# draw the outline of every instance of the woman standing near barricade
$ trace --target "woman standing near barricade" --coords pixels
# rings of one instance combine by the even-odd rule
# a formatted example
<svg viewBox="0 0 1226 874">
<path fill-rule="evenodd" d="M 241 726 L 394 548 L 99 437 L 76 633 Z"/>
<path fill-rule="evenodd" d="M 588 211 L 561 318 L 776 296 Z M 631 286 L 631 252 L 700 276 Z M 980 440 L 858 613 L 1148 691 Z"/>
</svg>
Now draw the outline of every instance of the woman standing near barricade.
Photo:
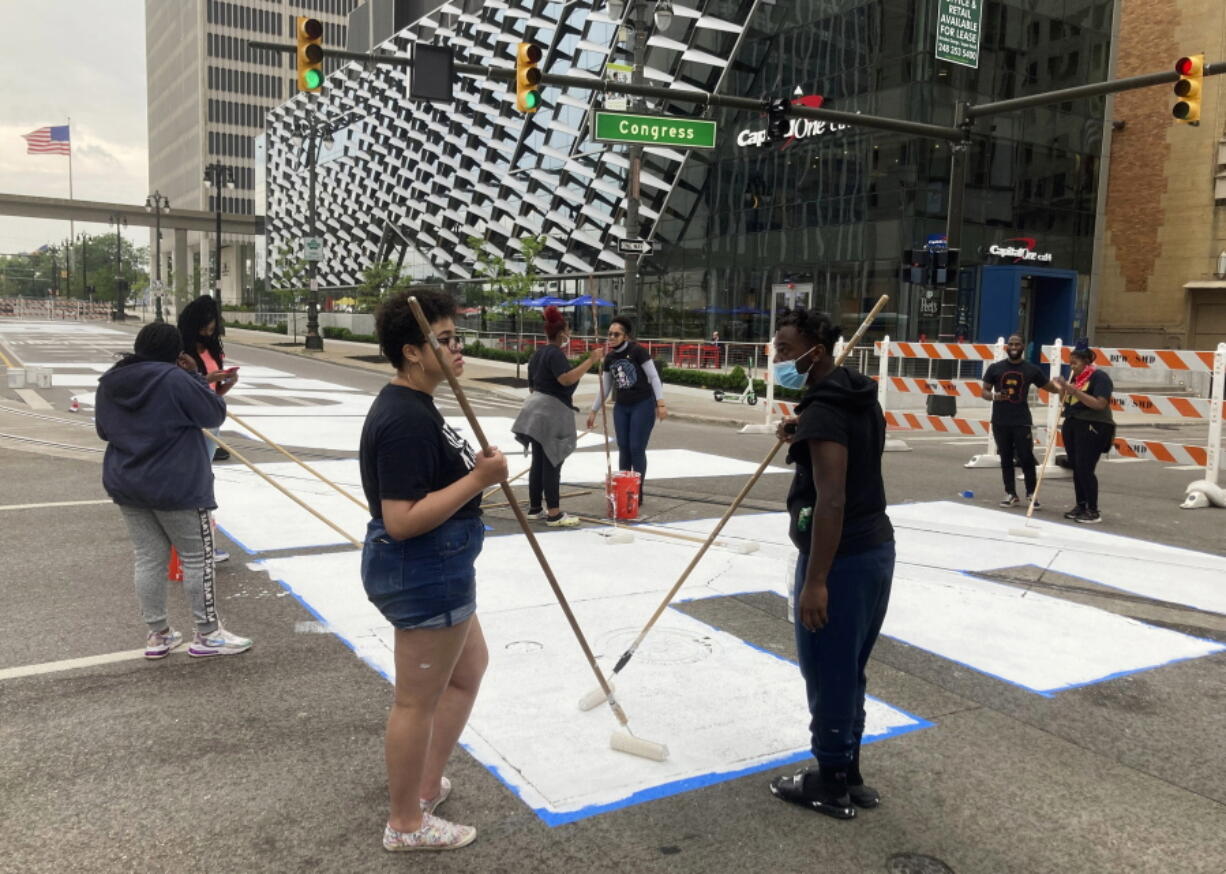
<svg viewBox="0 0 1226 874">
<path fill-rule="evenodd" d="M 588 430 L 593 429 L 602 398 L 614 394 L 614 419 L 620 470 L 639 472 L 639 503 L 641 507 L 643 486 L 647 465 L 646 450 L 655 422 L 667 419 L 667 409 L 663 396 L 662 382 L 649 353 L 633 340 L 633 324 L 626 316 L 617 316 L 612 320 L 608 332 L 609 349 L 604 358 L 603 392 L 598 392 L 586 422 Z"/>
<path fill-rule="evenodd" d="M 578 517 L 567 515 L 560 509 L 560 481 L 562 464 L 574 450 L 576 443 L 573 397 L 580 379 L 604 355 L 598 346 L 577 366 L 572 367 L 564 351 L 571 340 L 569 325 L 557 307 L 549 306 L 544 311 L 545 333 L 550 343 L 534 352 L 528 366 L 529 396 L 511 429 L 519 441 L 531 448 L 532 460 L 529 476 L 529 518 L 543 519 L 549 527 L 574 527 L 581 523 Z"/>
<path fill-rule="evenodd" d="M 854 818 L 857 807 L 877 807 L 879 794 L 864 783 L 860 768 L 860 746 L 865 727 L 866 666 L 887 613 L 896 553 L 893 529 L 887 514 L 881 463 L 886 428 L 874 381 L 859 373 L 836 365 L 832 353 L 840 332 L 828 316 L 799 308 L 781 314 L 775 339 L 776 383 L 805 391 L 794 418 L 780 424 L 779 437 L 790 444 L 788 459 L 796 468 L 787 499 L 790 538 L 799 552 L 794 581 L 794 623 L 798 660 L 807 691 L 812 749 L 818 768 L 775 778 L 769 788 L 779 798 L 839 819 Z"/>
<path fill-rule="evenodd" d="M 1062 393 L 1065 407 L 1062 434 L 1066 451 L 1073 470 L 1076 506 L 1064 514 L 1064 518 L 1085 524 L 1097 524 L 1102 521 L 1098 503 L 1099 489 L 1095 469 L 1100 458 L 1111 449 L 1115 434 L 1115 427 L 1110 404 L 1114 384 L 1108 375 L 1093 364 L 1095 353 L 1083 340 L 1070 352 L 1070 376 L 1067 380 L 1058 377 L 1054 381 Z"/>
<path fill-rule="evenodd" d="M 433 815 L 450 794 L 451 784 L 442 772 L 467 722 L 489 658 L 476 610 L 475 562 L 483 546 L 481 491 L 506 479 L 507 461 L 494 447 L 476 457 L 466 440 L 447 424 L 435 404 L 434 393 L 447 377 L 413 314 L 406 293 L 396 294 L 383 303 L 375 316 L 380 348 L 396 373 L 375 399 L 362 429 L 359 460 L 362 483 L 371 514 L 361 560 L 361 576 L 367 596 L 394 628 L 395 689 L 384 742 L 391 807 L 382 842 L 388 851 L 447 850 L 465 846 L 475 840 L 476 830 Z M 445 292 L 427 289 L 414 292 L 456 375 L 463 371 L 462 341 L 454 325 L 455 303 Z"/>
</svg>

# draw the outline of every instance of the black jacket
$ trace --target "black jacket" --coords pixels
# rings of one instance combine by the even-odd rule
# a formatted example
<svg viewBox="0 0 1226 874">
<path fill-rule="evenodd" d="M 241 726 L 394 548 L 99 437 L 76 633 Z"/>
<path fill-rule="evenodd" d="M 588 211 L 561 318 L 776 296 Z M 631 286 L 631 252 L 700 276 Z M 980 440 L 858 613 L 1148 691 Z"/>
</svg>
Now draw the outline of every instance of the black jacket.
<svg viewBox="0 0 1226 874">
<path fill-rule="evenodd" d="M 207 385 L 203 378 L 173 364 L 128 357 L 101 376 L 96 397 L 96 431 L 108 444 L 104 457 L 103 484 L 108 493 L 117 504 L 159 510 L 215 508 L 212 468 L 202 428 L 216 428 L 226 420 L 226 402 Z"/>
</svg>

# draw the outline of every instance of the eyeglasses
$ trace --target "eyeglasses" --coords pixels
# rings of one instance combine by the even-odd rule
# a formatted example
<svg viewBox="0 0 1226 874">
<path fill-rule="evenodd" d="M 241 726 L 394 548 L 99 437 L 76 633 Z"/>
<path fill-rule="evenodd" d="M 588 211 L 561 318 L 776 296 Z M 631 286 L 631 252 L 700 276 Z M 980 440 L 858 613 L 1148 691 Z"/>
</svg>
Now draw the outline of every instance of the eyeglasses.
<svg viewBox="0 0 1226 874">
<path fill-rule="evenodd" d="M 453 351 L 462 351 L 465 345 L 465 340 L 463 336 L 459 335 L 455 335 L 450 337 L 444 337 L 438 338 L 440 345 L 444 345 Z"/>
</svg>

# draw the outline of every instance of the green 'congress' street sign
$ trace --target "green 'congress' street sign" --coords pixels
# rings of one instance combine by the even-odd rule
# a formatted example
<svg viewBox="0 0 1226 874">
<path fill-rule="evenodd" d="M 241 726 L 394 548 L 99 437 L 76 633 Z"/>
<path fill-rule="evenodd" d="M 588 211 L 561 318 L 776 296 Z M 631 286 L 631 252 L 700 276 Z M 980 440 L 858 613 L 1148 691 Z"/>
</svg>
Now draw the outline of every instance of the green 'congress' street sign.
<svg viewBox="0 0 1226 874">
<path fill-rule="evenodd" d="M 593 120 L 593 138 L 598 141 L 612 143 L 632 143 L 701 149 L 714 149 L 716 142 L 717 125 L 713 121 L 601 111 L 596 111 Z"/>
<path fill-rule="evenodd" d="M 938 10 L 936 30 L 935 57 L 939 60 L 974 68 L 978 67 L 983 0 L 938 0 Z"/>
</svg>

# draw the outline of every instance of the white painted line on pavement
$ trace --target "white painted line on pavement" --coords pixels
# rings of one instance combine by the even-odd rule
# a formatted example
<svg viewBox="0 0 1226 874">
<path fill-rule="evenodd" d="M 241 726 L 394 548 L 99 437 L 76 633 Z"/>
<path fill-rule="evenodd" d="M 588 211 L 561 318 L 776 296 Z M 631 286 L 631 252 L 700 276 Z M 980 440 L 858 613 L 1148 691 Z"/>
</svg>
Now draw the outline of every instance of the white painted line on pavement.
<svg viewBox="0 0 1226 874">
<path fill-rule="evenodd" d="M 23 504 L 18 504 L 0 505 L 0 511 L 65 507 L 76 506 L 87 506 L 109 504 L 113 503 L 112 499 L 106 499 L 85 500 L 77 501 L 51 502 L 46 502 Z"/>
<path fill-rule="evenodd" d="M 144 657 L 144 650 L 138 649 L 93 656 L 4 669 L 0 669 L 0 681 L 14 679 L 125 661 Z"/>
<path fill-rule="evenodd" d="M 33 389 L 19 388 L 21 389 L 14 389 L 15 393 L 32 409 L 41 410 L 51 410 L 55 408 Z"/>
</svg>

